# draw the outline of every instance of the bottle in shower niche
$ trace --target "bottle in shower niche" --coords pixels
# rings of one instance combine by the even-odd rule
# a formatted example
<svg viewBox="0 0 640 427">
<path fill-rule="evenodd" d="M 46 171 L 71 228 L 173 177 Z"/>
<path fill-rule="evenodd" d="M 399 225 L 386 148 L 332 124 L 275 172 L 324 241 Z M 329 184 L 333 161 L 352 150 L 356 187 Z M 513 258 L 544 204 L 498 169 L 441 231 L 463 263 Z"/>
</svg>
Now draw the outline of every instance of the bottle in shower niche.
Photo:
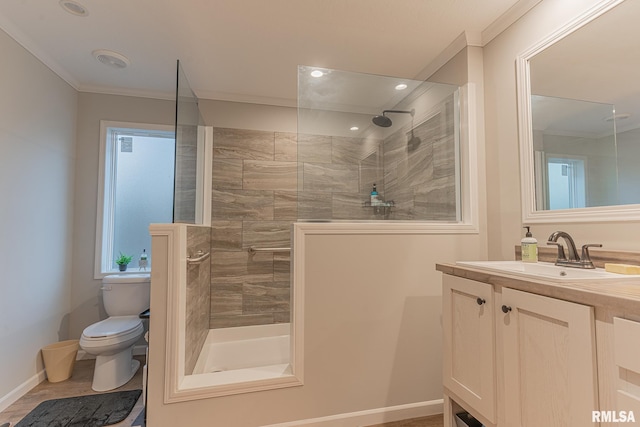
<svg viewBox="0 0 640 427">
<path fill-rule="evenodd" d="M 380 204 L 380 201 L 376 186 L 376 185 L 374 182 L 372 190 L 370 194 L 370 200 L 371 206 L 376 206 Z"/>
</svg>

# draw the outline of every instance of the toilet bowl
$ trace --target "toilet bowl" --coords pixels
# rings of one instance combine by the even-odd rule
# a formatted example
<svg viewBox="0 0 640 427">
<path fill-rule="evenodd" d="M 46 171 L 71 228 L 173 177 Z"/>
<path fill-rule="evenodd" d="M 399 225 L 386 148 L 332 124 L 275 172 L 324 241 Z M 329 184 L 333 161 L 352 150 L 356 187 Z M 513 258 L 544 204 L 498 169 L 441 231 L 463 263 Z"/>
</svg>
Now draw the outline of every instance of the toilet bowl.
<svg viewBox="0 0 640 427">
<path fill-rule="evenodd" d="M 133 347 L 138 341 L 144 332 L 142 321 L 137 315 L 149 307 L 149 301 L 150 281 L 149 274 L 104 276 L 102 289 L 105 311 L 111 316 L 85 328 L 80 340 L 80 347 L 88 353 L 96 356 L 96 360 L 92 385 L 92 389 L 96 391 L 106 391 L 115 389 L 125 384 L 134 376 L 140 365 L 139 361 L 133 359 Z"/>
</svg>

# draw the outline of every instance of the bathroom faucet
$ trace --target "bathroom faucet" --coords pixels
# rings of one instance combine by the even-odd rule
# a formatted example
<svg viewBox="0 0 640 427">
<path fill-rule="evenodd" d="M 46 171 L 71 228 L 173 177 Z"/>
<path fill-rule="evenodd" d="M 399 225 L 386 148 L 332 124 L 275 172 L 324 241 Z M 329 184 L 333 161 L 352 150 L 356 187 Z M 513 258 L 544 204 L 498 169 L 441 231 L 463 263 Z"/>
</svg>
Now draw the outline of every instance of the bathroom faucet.
<svg viewBox="0 0 640 427">
<path fill-rule="evenodd" d="M 586 244 L 582 246 L 581 256 L 578 256 L 574 240 L 572 238 L 569 234 L 563 231 L 556 231 L 549 236 L 547 243 L 549 245 L 556 245 L 558 249 L 558 256 L 555 265 L 588 269 L 595 269 L 594 263 L 590 260 L 589 247 L 602 247 L 602 244 Z M 563 244 L 558 242 L 558 238 L 562 238 L 565 242 L 567 246 L 568 256 L 565 253 Z"/>
</svg>

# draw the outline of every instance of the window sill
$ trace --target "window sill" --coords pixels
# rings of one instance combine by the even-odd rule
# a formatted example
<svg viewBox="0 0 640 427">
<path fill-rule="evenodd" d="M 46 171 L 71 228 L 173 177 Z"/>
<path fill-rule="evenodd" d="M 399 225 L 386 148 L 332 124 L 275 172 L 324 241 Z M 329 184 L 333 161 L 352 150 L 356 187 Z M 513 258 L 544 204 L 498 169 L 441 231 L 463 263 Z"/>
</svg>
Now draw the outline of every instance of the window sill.
<svg viewBox="0 0 640 427">
<path fill-rule="evenodd" d="M 93 278 L 97 280 L 102 280 L 105 276 L 114 275 L 123 275 L 146 274 L 151 274 L 151 268 L 144 269 L 140 269 L 136 268 L 134 269 L 128 269 L 125 271 L 114 270 L 105 272 L 95 273 Z"/>
</svg>

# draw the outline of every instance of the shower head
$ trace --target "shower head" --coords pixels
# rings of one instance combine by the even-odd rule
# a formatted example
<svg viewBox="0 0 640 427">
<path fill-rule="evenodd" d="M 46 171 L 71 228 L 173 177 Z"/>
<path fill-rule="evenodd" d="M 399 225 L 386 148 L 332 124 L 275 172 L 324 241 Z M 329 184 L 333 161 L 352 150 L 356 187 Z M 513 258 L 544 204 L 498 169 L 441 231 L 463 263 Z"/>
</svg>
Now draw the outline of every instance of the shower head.
<svg viewBox="0 0 640 427">
<path fill-rule="evenodd" d="M 376 125 L 380 127 L 390 127 L 392 124 L 392 120 L 384 115 L 384 112 L 383 115 L 378 115 L 373 117 L 372 122 Z"/>
<path fill-rule="evenodd" d="M 382 127 L 390 127 L 392 124 L 392 120 L 385 115 L 388 113 L 396 113 L 409 114 L 413 117 L 415 114 L 415 110 L 413 109 L 409 111 L 403 110 L 384 110 L 382 115 L 378 115 L 373 117 L 372 122 L 376 125 Z"/>
</svg>

